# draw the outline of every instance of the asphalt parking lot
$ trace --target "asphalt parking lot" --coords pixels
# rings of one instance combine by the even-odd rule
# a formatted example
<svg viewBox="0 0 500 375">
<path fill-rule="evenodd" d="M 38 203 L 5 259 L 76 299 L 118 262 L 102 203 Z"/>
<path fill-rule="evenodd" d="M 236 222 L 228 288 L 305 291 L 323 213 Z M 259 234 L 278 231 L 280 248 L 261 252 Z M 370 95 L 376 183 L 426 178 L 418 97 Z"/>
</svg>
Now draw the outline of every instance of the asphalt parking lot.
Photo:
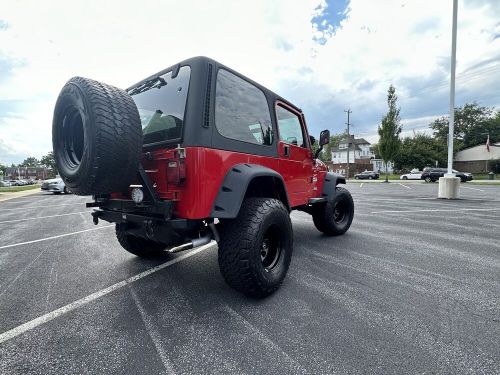
<svg viewBox="0 0 500 375">
<path fill-rule="evenodd" d="M 361 183 L 348 184 L 356 203 L 355 219 L 348 234 L 335 238 L 324 237 L 315 229 L 307 213 L 292 213 L 295 249 L 289 273 L 281 289 L 266 300 L 250 300 L 227 287 L 218 271 L 216 245 L 154 260 L 143 260 L 126 253 L 115 239 L 113 227 L 104 222 L 95 227 L 84 204 L 89 198 L 41 193 L 0 202 L 0 374 L 166 373 L 170 374 L 211 373 L 286 374 L 381 373 L 498 374 L 500 370 L 500 186 L 463 185 L 461 201 L 436 200 L 438 184 Z"/>
</svg>

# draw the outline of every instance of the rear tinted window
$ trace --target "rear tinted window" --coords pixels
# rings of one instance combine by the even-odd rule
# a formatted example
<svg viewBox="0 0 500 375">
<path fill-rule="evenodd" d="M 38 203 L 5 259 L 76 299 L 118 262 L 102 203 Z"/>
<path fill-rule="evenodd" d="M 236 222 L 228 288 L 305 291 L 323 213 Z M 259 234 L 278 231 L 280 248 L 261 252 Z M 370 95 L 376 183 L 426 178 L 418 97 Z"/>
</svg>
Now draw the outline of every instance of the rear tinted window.
<svg viewBox="0 0 500 375">
<path fill-rule="evenodd" d="M 216 94 L 215 105 L 215 121 L 216 127 L 220 134 L 225 137 L 245 142 L 262 145 L 268 145 L 272 144 L 273 138 L 270 114 L 269 109 L 265 95 L 259 88 L 229 72 L 223 69 L 219 69 L 217 76 Z"/>
<path fill-rule="evenodd" d="M 129 91 L 138 108 L 143 131 L 144 138 L 143 143 L 148 144 L 166 141 L 173 141 L 181 138 L 184 119 L 184 115 L 188 90 L 191 70 L 189 66 L 184 66 L 180 68 L 177 77 L 172 78 L 172 72 L 168 72 Z"/>
</svg>

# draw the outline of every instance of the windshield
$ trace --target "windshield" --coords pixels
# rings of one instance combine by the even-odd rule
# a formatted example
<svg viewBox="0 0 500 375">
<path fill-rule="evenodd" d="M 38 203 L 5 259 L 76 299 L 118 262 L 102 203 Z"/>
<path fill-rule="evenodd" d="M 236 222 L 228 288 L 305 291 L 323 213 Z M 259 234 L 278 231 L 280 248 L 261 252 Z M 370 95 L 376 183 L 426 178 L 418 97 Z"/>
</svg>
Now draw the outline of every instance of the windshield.
<svg viewBox="0 0 500 375">
<path fill-rule="evenodd" d="M 138 109 L 144 136 L 143 143 L 150 144 L 159 142 L 179 140 L 182 135 L 182 130 L 184 119 L 184 115 L 191 70 L 189 66 L 184 66 L 179 69 L 178 75 L 172 79 L 172 72 L 168 72 L 160 76 L 154 78 L 129 91 Z"/>
</svg>

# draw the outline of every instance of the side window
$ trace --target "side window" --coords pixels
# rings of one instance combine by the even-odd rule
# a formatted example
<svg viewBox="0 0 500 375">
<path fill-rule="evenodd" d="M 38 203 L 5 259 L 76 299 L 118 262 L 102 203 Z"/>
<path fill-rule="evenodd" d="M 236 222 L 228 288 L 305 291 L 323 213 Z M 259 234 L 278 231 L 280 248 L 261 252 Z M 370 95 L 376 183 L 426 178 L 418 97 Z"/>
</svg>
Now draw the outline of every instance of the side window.
<svg viewBox="0 0 500 375">
<path fill-rule="evenodd" d="M 295 114 L 284 108 L 278 105 L 276 108 L 276 112 L 278 123 L 278 128 L 280 137 L 280 141 L 294 145 L 302 147 L 306 147 L 304 140 L 302 129 L 299 117 Z"/>
<path fill-rule="evenodd" d="M 225 137 L 254 144 L 265 145 L 270 145 L 273 141 L 272 127 L 268 104 L 264 93 L 258 88 L 246 81 L 223 69 L 220 69 L 217 74 L 215 108 L 215 121 L 216 127 L 220 134 Z"/>
</svg>

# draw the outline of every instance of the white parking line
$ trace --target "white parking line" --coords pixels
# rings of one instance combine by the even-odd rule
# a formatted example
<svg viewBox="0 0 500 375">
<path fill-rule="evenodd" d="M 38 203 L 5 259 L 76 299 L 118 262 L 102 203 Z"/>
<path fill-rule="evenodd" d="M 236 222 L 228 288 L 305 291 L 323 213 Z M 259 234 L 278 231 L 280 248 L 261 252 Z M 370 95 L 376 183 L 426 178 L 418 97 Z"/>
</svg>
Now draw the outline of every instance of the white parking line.
<svg viewBox="0 0 500 375">
<path fill-rule="evenodd" d="M 25 210 L 41 208 L 48 207 L 54 207 L 71 206 L 75 206 L 76 204 L 74 203 L 72 204 L 53 205 L 44 205 L 27 207 L 15 208 L 4 209 L 0 209 L 0 212 L 7 211 L 12 211 Z"/>
<path fill-rule="evenodd" d="M 474 190 L 484 192 L 484 190 L 476 188 L 467 187 L 463 186 L 461 186 L 461 188 L 466 189 Z"/>
<path fill-rule="evenodd" d="M 465 208 L 463 209 L 431 209 L 409 210 L 394 210 L 374 211 L 370 213 L 372 214 L 387 213 L 403 213 L 424 212 L 448 212 L 469 211 L 500 211 L 500 208 L 483 208 L 485 209 L 477 208 Z"/>
<path fill-rule="evenodd" d="M 412 189 L 410 187 L 401 183 L 398 184 L 408 189 Z"/>
<path fill-rule="evenodd" d="M 363 183 L 361 183 L 360 186 L 361 189 L 363 187 Z"/>
<path fill-rule="evenodd" d="M 0 246 L 0 249 L 2 249 L 14 247 L 28 244 L 40 242 L 54 239 L 68 236 L 81 233 L 98 230 L 111 227 L 112 226 L 114 226 L 114 224 L 110 224 L 112 225 L 108 225 L 100 227 L 83 230 L 54 236 L 35 240 L 20 243 L 8 245 Z"/>
<path fill-rule="evenodd" d="M 116 290 L 135 282 L 163 269 L 173 265 L 198 253 L 214 246 L 215 242 L 213 240 L 211 243 L 197 248 L 174 259 L 145 271 L 129 278 L 114 284 L 110 286 L 80 299 L 34 319 L 5 332 L 0 334 L 0 344 L 15 337 L 33 329 L 58 317 L 63 315 L 104 296 L 111 293 Z"/>
<path fill-rule="evenodd" d="M 89 213 L 92 211 L 81 211 L 79 212 L 71 213 L 54 215 L 44 216 L 32 218 L 20 219 L 4 221 L 0 221 L 0 224 L 6 223 L 10 223 L 23 221 L 34 220 L 49 218 L 64 216 L 74 215 L 82 213 Z"/>
</svg>

